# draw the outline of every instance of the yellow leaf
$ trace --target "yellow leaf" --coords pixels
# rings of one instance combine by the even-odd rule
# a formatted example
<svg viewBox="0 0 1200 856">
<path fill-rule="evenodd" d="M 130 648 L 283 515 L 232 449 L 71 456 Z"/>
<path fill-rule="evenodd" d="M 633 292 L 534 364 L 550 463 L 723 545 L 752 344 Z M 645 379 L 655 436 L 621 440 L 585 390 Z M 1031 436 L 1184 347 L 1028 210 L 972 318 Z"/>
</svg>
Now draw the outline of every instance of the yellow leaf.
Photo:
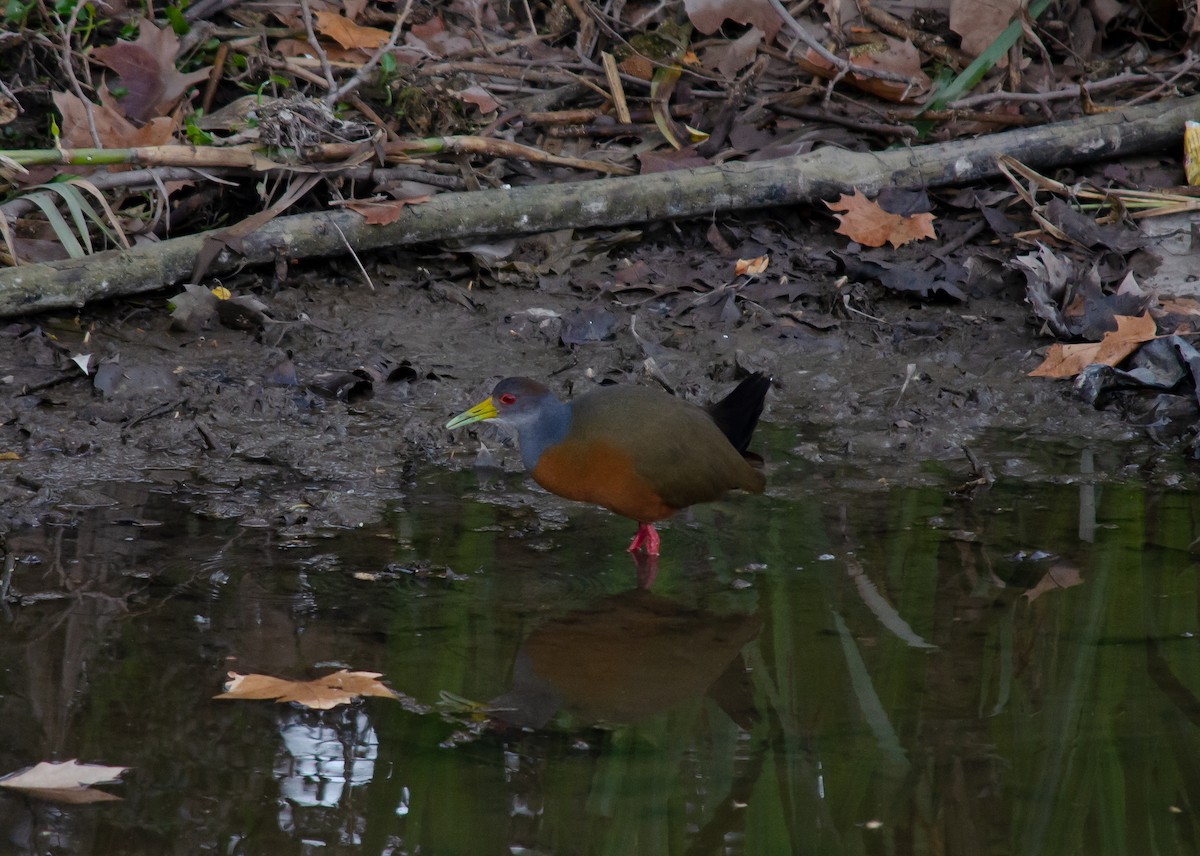
<svg viewBox="0 0 1200 856">
<path fill-rule="evenodd" d="M 769 256 L 764 255 L 753 259 L 740 259 L 735 262 L 735 276 L 752 275 L 762 274 L 767 268 L 769 264 Z"/>
<path fill-rule="evenodd" d="M 1200 122 L 1186 121 L 1184 132 L 1185 175 L 1189 186 L 1200 186 Z"/>
</svg>

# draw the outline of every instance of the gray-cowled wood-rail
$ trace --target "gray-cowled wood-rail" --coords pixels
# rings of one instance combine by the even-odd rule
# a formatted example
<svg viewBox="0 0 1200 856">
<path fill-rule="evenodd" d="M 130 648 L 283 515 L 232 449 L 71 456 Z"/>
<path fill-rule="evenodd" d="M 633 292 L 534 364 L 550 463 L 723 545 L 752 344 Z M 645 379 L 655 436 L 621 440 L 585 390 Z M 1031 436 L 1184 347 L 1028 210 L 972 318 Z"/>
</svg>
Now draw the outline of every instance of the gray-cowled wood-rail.
<svg viewBox="0 0 1200 856">
<path fill-rule="evenodd" d="M 489 419 L 515 430 L 524 465 L 538 484 L 560 497 L 594 503 L 638 522 L 638 529 L 628 551 L 644 550 L 649 557 L 658 556 L 660 540 L 653 524 L 690 505 L 717 500 L 734 488 L 761 494 L 765 484 L 764 474 L 746 459 L 745 454 L 762 409 L 770 378 L 753 372 L 722 400 L 704 409 L 660 390 L 622 386 L 601 387 L 563 403 L 545 386 L 529 378 L 511 377 L 501 380 L 487 399 L 450 420 L 446 427 L 452 429 Z"/>
</svg>

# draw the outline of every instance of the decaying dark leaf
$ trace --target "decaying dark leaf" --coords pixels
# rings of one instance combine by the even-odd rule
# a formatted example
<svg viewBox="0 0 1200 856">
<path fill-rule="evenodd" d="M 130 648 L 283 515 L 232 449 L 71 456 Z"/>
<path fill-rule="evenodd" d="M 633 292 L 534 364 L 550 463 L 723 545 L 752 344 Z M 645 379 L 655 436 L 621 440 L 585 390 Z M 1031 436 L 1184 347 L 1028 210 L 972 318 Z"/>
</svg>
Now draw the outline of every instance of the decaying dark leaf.
<svg viewBox="0 0 1200 856">
<path fill-rule="evenodd" d="M 1102 290 L 1095 262 L 1086 261 L 1075 262 L 1039 244 L 1038 253 L 1019 256 L 1010 265 L 1026 276 L 1026 296 L 1036 315 L 1056 337 L 1065 339 L 1082 338 L 1094 341 L 1116 328 L 1115 316 L 1141 316 L 1150 299 L 1129 276 L 1115 294 L 1107 294 Z"/>
<path fill-rule="evenodd" d="M 1123 254 L 1127 254 L 1146 245 L 1148 238 L 1135 228 L 1114 224 L 1099 224 L 1090 217 L 1074 208 L 1064 200 L 1055 196 L 1045 207 L 1043 216 L 1070 238 L 1085 247 L 1092 248 L 1102 248 Z"/>
<path fill-rule="evenodd" d="M 195 332 L 208 328 L 216 317 L 218 298 L 210 289 L 195 284 L 184 284 L 184 291 L 170 298 L 167 305 L 171 312 L 172 326 L 178 329 Z"/>
<path fill-rule="evenodd" d="M 936 265 L 929 270 L 921 269 L 866 259 L 855 253 L 846 252 L 833 254 L 843 262 L 847 276 L 853 280 L 863 282 L 876 279 L 887 288 L 896 292 L 917 294 L 923 297 L 947 297 L 954 300 L 966 301 L 967 295 L 956 285 L 943 276 L 944 266 Z"/>
<path fill-rule="evenodd" d="M 260 332 L 269 321 L 266 304 L 251 295 L 241 295 L 218 301 L 216 308 L 216 314 L 222 325 L 231 329 Z"/>
</svg>

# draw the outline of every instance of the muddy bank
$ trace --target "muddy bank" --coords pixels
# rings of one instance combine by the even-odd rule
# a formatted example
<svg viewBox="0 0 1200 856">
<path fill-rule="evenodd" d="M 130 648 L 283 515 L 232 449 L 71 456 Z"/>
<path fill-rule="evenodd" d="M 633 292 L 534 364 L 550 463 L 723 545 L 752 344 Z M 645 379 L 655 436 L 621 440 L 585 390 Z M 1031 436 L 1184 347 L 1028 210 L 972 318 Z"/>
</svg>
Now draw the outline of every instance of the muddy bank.
<svg viewBox="0 0 1200 856">
<path fill-rule="evenodd" d="M 1021 281 L 995 265 L 972 285 L 967 301 L 906 298 L 856 285 L 840 286 L 824 239 L 810 222 L 764 217 L 724 226 L 740 242 L 731 255 L 770 254 L 769 276 L 749 281 L 731 276 L 732 259 L 705 252 L 702 225 L 665 226 L 640 234 L 544 236 L 506 251 L 503 263 L 486 246 L 375 259 L 367 283 L 349 261 L 290 273 L 286 282 L 270 283 L 249 275 L 227 283 L 234 294 L 256 294 L 267 318 L 216 318 L 207 329 L 177 330 L 166 297 L 89 309 L 77 318 L 41 315 L 0 329 L 7 364 L 0 407 L 1 524 L 8 529 L 113 501 L 106 483 L 139 482 L 190 499 L 198 514 L 282 527 L 353 526 L 375 519 L 386 502 L 402 501 L 415 464 L 470 466 L 480 446 L 474 436 L 443 431 L 445 419 L 482 397 L 501 375 L 523 374 L 548 380 L 562 394 L 601 382 L 662 384 L 698 402 L 717 396 L 748 370 L 765 370 L 775 378 L 762 429 L 777 453 L 793 454 L 866 482 L 931 478 L 923 464 L 942 460 L 948 473 L 972 474 L 963 447 L 980 446 L 986 465 L 988 432 L 1007 431 L 1005 443 L 1057 437 L 1092 438 L 1102 443 L 1137 441 L 1145 434 L 1115 414 L 1074 400 L 1069 383 L 1027 378 L 1046 342 L 1030 323 Z M 500 464 L 517 469 L 520 461 L 490 426 L 479 433 Z M 71 359 L 91 354 L 87 377 Z M 1154 464 L 1153 446 L 1132 457 Z"/>
</svg>

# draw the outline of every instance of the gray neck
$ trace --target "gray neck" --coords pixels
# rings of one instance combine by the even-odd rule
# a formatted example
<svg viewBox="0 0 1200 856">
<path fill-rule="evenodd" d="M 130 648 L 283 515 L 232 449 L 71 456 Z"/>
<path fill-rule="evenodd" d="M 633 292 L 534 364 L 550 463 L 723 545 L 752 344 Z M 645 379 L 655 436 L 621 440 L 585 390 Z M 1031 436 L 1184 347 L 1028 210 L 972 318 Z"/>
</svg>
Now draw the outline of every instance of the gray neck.
<svg viewBox="0 0 1200 856">
<path fill-rule="evenodd" d="M 536 414 L 529 414 L 529 419 L 512 419 L 508 420 L 517 433 L 522 459 L 526 469 L 532 471 L 545 450 L 563 439 L 569 430 L 571 421 L 571 408 L 569 404 L 560 402 L 551 396 L 547 396 L 547 400 L 540 404 Z"/>
</svg>

